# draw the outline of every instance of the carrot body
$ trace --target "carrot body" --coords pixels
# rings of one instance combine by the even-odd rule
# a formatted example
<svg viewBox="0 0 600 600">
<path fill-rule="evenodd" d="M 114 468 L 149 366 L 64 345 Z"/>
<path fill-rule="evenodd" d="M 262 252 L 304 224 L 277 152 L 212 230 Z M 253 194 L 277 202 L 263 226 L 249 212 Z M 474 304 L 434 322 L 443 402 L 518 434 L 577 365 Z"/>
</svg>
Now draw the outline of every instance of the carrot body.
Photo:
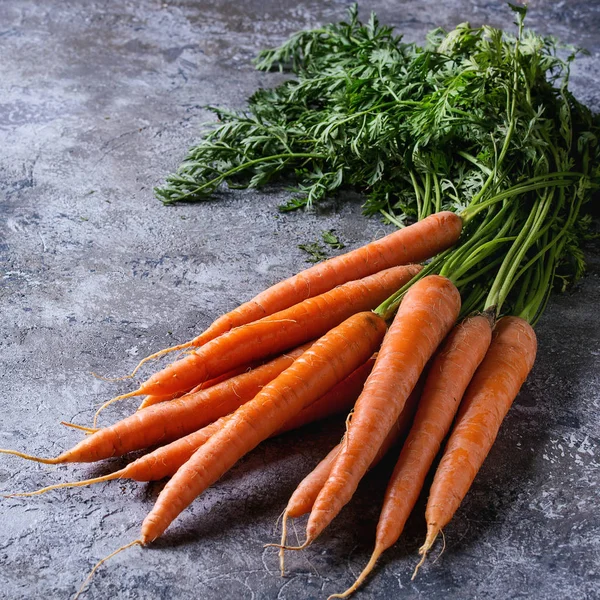
<svg viewBox="0 0 600 600">
<path fill-rule="evenodd" d="M 453 325 L 460 311 L 460 295 L 450 280 L 439 276 L 428 276 L 415 283 L 406 294 L 381 348 L 374 367 L 357 402 L 343 448 L 335 462 L 328 480 L 317 498 L 307 525 L 307 544 L 316 538 L 339 512 L 352 496 L 360 480 L 375 457 L 383 441 L 401 412 L 410 393 L 415 386 L 427 362 Z"/>
<path fill-rule="evenodd" d="M 300 483 L 290 498 L 286 507 L 285 513 L 286 517 L 296 518 L 310 512 L 318 495 L 328 478 L 332 466 L 344 443 L 343 441 L 334 447 L 318 465 Z M 416 390 L 409 397 L 398 419 L 386 437 L 369 468 L 375 467 L 395 444 L 399 441 L 409 428 L 419 400 L 419 394 Z"/>
<path fill-rule="evenodd" d="M 247 365 L 243 365 L 198 385 L 187 392 L 187 394 L 192 394 L 209 388 L 250 370 L 257 365 L 249 364 Z M 162 395 L 147 395 L 144 399 L 137 410 L 140 410 L 161 402 L 169 401 L 184 395 L 186 392 L 175 392 L 177 393 Z"/>
<path fill-rule="evenodd" d="M 14 494 L 10 496 L 34 496 L 53 490 L 69 487 L 78 487 L 118 479 L 130 479 L 138 481 L 156 481 L 173 475 L 194 453 L 197 449 L 207 442 L 209 438 L 222 428 L 225 423 L 232 415 L 228 414 L 198 430 L 163 446 L 137 459 L 120 470 L 104 476 L 81 481 L 64 483 L 48 486 L 32 492 Z M 371 366 L 375 359 L 370 359 L 327 393 L 304 409 L 294 417 L 282 428 L 273 434 L 274 436 L 326 417 L 342 409 L 342 403 L 347 408 L 359 394 L 369 370 L 367 366 Z M 343 393 L 348 394 L 348 399 L 342 402 Z M 315 405 L 319 405 L 319 410 L 315 410 Z"/>
<path fill-rule="evenodd" d="M 221 429 L 230 416 L 227 415 L 195 432 L 183 437 L 157 449 L 152 452 L 137 459 L 125 467 L 121 472 L 120 478 L 127 478 L 139 481 L 156 481 L 171 476 L 193 455 L 195 451 L 209 440 L 211 436 Z"/>
<path fill-rule="evenodd" d="M 395 266 L 421 262 L 454 245 L 458 240 L 462 227 L 462 220 L 453 212 L 441 212 L 430 216 L 408 227 L 399 230 L 357 249 L 318 264 L 274 285 L 232 311 L 218 318 L 207 330 L 190 342 L 191 346 L 200 346 L 234 328 L 252 322 L 290 307 L 311 297 L 317 296 L 347 282 L 368 276 Z"/>
<path fill-rule="evenodd" d="M 250 400 L 266 385 L 292 364 L 311 344 L 307 344 L 289 352 L 253 370 L 196 393 L 143 409 L 108 427 L 100 429 L 54 459 L 44 459 L 39 462 L 54 464 L 72 462 L 92 462 L 138 450 L 155 444 L 168 442 L 190 433 L 235 410 L 242 404 Z"/>
<path fill-rule="evenodd" d="M 378 558 L 397 541 L 412 510 L 417 501 L 427 474 L 451 425 L 463 395 L 475 372 L 489 348 L 492 332 L 492 318 L 486 314 L 468 318 L 453 329 L 436 355 L 429 370 L 414 421 L 387 487 L 377 528 L 375 547 L 370 560 L 353 585 L 342 594 L 337 594 L 332 597 L 347 597 L 361 585 L 373 569 Z"/>
<path fill-rule="evenodd" d="M 492 446 L 503 420 L 534 364 L 537 348 L 536 336 L 531 326 L 525 321 L 517 317 L 505 317 L 499 320 L 494 330 L 491 344 L 485 357 L 475 374 L 466 392 L 458 414 L 456 423 L 448 441 L 433 481 L 426 509 L 427 531 L 426 542 L 419 552 L 425 555 L 441 529 L 447 525 L 458 508 Z"/>
<path fill-rule="evenodd" d="M 242 326 L 220 336 L 154 375 L 140 386 L 138 393 L 167 394 L 191 387 L 251 361 L 275 354 L 322 335 L 355 313 L 374 308 L 412 278 L 421 269 L 416 264 L 388 269 L 357 281 L 351 281 L 319 296 L 308 299 L 292 307 L 250 324 Z"/>
<path fill-rule="evenodd" d="M 372 369 L 376 359 L 372 357 L 328 392 L 315 401 L 289 420 L 278 433 L 282 433 L 299 428 L 306 424 L 324 419 L 330 416 L 350 410 L 362 391 L 365 382 Z"/>
<path fill-rule="evenodd" d="M 420 493 L 426 476 L 451 425 L 461 400 L 477 368 L 483 359 L 490 345 L 492 332 L 491 320 L 486 316 L 475 316 L 467 319 L 455 328 L 445 342 L 441 352 L 436 356 L 428 375 L 412 429 L 399 457 L 387 489 L 377 529 L 376 548 L 382 551 L 390 547 L 397 541 Z"/>
<path fill-rule="evenodd" d="M 318 340 L 290 367 L 269 384 L 251 401 L 242 406 L 234 413 L 221 430 L 211 437 L 177 472 L 162 491 L 153 509 L 144 521 L 140 539 L 143 544 L 149 543 L 161 535 L 178 514 L 209 486 L 217 480 L 243 456 L 257 445 L 282 427 L 284 423 L 351 373 L 367 360 L 381 342 L 386 330 L 385 322 L 375 314 L 363 312 L 352 316 Z"/>
<path fill-rule="evenodd" d="M 121 476 L 141 481 L 157 480 L 172 475 L 215 433 L 220 430 L 233 415 L 227 414 L 216 421 L 196 431 L 159 448 L 129 464 L 122 472 Z M 333 388 L 308 406 L 304 408 L 273 435 L 277 435 L 325 418 L 342 410 L 352 405 L 358 396 L 375 360 L 370 358 L 366 363 L 357 369 Z"/>
<path fill-rule="evenodd" d="M 287 522 L 289 518 L 297 518 L 311 511 L 315 501 L 328 478 L 332 467 L 344 443 L 343 441 L 334 447 L 318 465 L 300 483 L 290 498 L 282 516 L 282 531 L 279 556 L 280 560 L 280 568 L 282 576 L 285 574 L 284 557 L 285 546 L 287 538 Z M 418 401 L 420 390 L 418 385 L 410 395 L 397 421 L 388 434 L 375 458 L 369 468 L 373 468 L 402 437 L 408 429 L 412 420 Z"/>
</svg>

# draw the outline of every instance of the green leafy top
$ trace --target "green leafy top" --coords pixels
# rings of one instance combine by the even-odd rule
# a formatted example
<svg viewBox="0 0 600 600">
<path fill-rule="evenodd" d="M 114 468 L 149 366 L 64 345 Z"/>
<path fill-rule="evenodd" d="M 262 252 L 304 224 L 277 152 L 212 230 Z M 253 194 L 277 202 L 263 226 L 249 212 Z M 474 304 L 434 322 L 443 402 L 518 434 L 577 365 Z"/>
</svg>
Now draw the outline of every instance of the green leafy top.
<svg viewBox="0 0 600 600">
<path fill-rule="evenodd" d="M 557 276 L 563 285 L 581 274 L 584 262 L 578 245 L 588 223 L 577 216 L 600 177 L 599 122 L 568 90 L 569 66 L 580 51 L 524 29 L 525 8 L 511 5 L 519 26 L 515 35 L 486 26 L 474 28 L 464 22 L 448 33 L 440 28 L 428 33 L 426 45 L 406 44 L 372 14 L 367 24 L 360 23 L 356 6 L 350 8 L 347 21 L 295 34 L 278 48 L 261 52 L 255 62 L 260 70 L 279 69 L 291 77 L 276 88 L 259 90 L 249 99 L 247 111 L 234 113 L 212 107 L 220 122 L 191 151 L 177 172 L 155 191 L 165 203 L 203 198 L 215 192 L 224 181 L 231 187 L 258 187 L 279 179 L 291 183 L 294 194 L 282 210 L 310 208 L 347 187 L 365 195 L 364 213 L 379 214 L 399 227 L 445 208 L 462 213 L 467 225 L 460 249 L 462 260 L 448 260 L 442 270 L 460 284 L 468 309 L 494 304 L 499 311 L 506 301 L 509 309 L 536 319 Z M 529 265 L 520 275 L 519 265 Z M 521 280 L 519 293 L 512 291 Z"/>
</svg>

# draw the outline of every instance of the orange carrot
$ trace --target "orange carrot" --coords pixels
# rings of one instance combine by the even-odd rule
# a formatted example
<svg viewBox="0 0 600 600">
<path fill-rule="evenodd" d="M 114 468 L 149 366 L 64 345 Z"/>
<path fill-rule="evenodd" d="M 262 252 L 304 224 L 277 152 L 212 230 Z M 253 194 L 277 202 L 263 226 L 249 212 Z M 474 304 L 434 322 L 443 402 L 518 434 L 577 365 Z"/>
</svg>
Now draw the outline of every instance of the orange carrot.
<svg viewBox="0 0 600 600">
<path fill-rule="evenodd" d="M 333 415 L 350 410 L 359 396 L 366 380 L 372 369 L 376 359 L 372 357 L 328 392 L 307 407 L 287 422 L 278 433 L 282 433 L 299 428 L 306 424 L 321 420 Z"/>
<path fill-rule="evenodd" d="M 154 507 L 143 523 L 139 543 L 145 545 L 160 536 L 174 519 L 200 494 L 218 479 L 242 457 L 262 441 L 277 431 L 305 406 L 313 402 L 365 362 L 381 342 L 386 330 L 385 321 L 373 313 L 363 312 L 352 316 L 318 340 L 286 370 L 267 386 L 251 401 L 243 405 L 234 413 L 221 430 L 211 437 L 177 472 L 162 491 Z"/>
<path fill-rule="evenodd" d="M 417 265 L 408 265 L 385 270 L 360 280 L 348 282 L 330 291 L 302 302 L 292 307 L 250 324 L 238 327 L 220 336 L 154 375 L 140 386 L 138 390 L 122 396 L 127 397 L 142 394 L 167 394 L 190 388 L 248 362 L 281 352 L 289 348 L 322 335 L 355 313 L 374 308 L 412 278 L 421 268 Z"/>
<path fill-rule="evenodd" d="M 161 395 L 150 395 L 146 396 L 138 408 L 140 410 L 161 402 L 169 401 L 187 394 L 192 394 L 214 386 L 220 383 L 250 370 L 256 366 L 255 362 L 250 364 L 243 365 L 198 385 L 186 392 L 178 392 L 174 394 Z"/>
<path fill-rule="evenodd" d="M 228 414 L 197 431 L 180 438 L 141 457 L 120 470 L 111 474 L 88 480 L 52 485 L 33 492 L 11 494 L 11 496 L 31 496 L 66 487 L 77 487 L 117 479 L 133 479 L 139 481 L 155 481 L 174 474 L 209 437 L 219 430 L 231 415 Z M 278 431 L 272 435 L 276 436 L 351 408 L 358 396 L 374 362 L 373 357 L 328 392 L 304 409 L 289 421 Z"/>
<path fill-rule="evenodd" d="M 463 395 L 477 368 L 483 359 L 490 344 L 493 324 L 492 317 L 486 314 L 470 317 L 454 328 L 435 357 L 429 370 L 415 419 L 408 437 L 403 447 L 387 488 L 377 528 L 375 548 L 368 564 L 351 587 L 341 594 L 334 594 L 329 598 L 346 598 L 361 585 L 372 570 L 381 554 L 396 543 L 418 498 L 427 474 L 451 425 Z"/>
<path fill-rule="evenodd" d="M 155 481 L 171 476 L 215 433 L 220 430 L 232 414 L 228 414 L 198 430 L 161 447 L 137 459 L 120 470 L 101 477 L 85 480 L 51 485 L 32 492 L 10 494 L 9 497 L 38 495 L 52 490 L 70 487 L 78 487 L 118 479 L 130 479 L 138 481 Z M 283 428 L 273 434 L 275 436 L 327 417 L 351 406 L 360 393 L 363 384 L 375 359 L 370 359 L 366 363 L 357 369 L 341 382 L 290 420 Z"/>
<path fill-rule="evenodd" d="M 30 492 L 15 493 L 6 495 L 6 497 L 26 497 L 38 495 L 54 490 L 65 488 L 78 487 L 119 479 L 129 479 L 146 482 L 159 480 L 172 475 L 190 458 L 199 447 L 205 443 L 215 432 L 219 430 L 231 415 L 227 415 L 194 433 L 188 435 L 166 445 L 158 448 L 152 452 L 137 459 L 123 468 L 107 475 L 85 480 L 55 484 Z"/>
<path fill-rule="evenodd" d="M 169 352 L 189 347 L 199 347 L 232 329 L 263 318 L 288 308 L 307 299 L 324 293 L 342 284 L 374 274 L 382 270 L 405 264 L 421 262 L 456 244 L 462 230 L 462 219 L 452 212 L 440 212 L 359 248 L 316 265 L 274 285 L 232 311 L 220 317 L 204 332 L 189 342 L 159 351 L 140 362 L 134 372 L 146 361 Z"/>
<path fill-rule="evenodd" d="M 287 534 L 287 519 L 292 518 L 297 518 L 311 511 L 317 497 L 327 480 L 334 462 L 343 446 L 343 441 L 336 445 L 316 467 L 300 483 L 290 498 L 282 517 L 282 533 L 280 547 L 280 568 L 282 576 L 284 575 L 284 553 Z M 420 387 L 418 384 L 409 397 L 398 419 L 386 437 L 369 468 L 370 469 L 377 465 L 393 446 L 399 442 L 410 426 L 419 400 L 420 392 Z"/>
<path fill-rule="evenodd" d="M 536 336 L 531 326 L 524 320 L 518 317 L 505 317 L 499 320 L 494 330 L 490 347 L 467 389 L 453 429 L 435 474 L 426 508 L 427 533 L 425 542 L 419 552 L 422 558 L 413 576 L 423 563 L 438 534 L 450 521 L 469 489 L 476 475 L 493 445 L 503 420 L 534 364 L 537 348 Z"/>
<path fill-rule="evenodd" d="M 161 492 L 154 507 L 142 524 L 140 537 L 122 546 L 96 563 L 76 595 L 78 597 L 98 569 L 107 561 L 116 555 L 136 545 L 145 546 L 160 536 L 170 524 L 200 493 L 217 480 L 243 456 L 262 441 L 280 429 L 284 423 L 313 402 L 363 364 L 377 348 L 385 335 L 386 322 L 373 312 L 362 312 L 352 316 L 318 340 L 295 363 L 261 391 L 253 400 L 242 406 L 228 418 L 224 426 L 193 454 L 191 458 L 179 469 Z"/>
<path fill-rule="evenodd" d="M 360 480 L 372 462 L 386 436 L 401 412 L 410 393 L 415 386 L 427 362 L 452 327 L 460 310 L 460 294 L 449 279 L 435 275 L 423 278 L 412 286 L 406 294 L 382 346 L 373 369 L 357 402 L 343 447 L 335 462 L 330 475 L 315 503 L 307 525 L 305 546 L 311 543 L 333 519 L 352 496 Z"/>
<path fill-rule="evenodd" d="M 73 462 L 93 462 L 173 440 L 192 432 L 222 416 L 232 412 L 245 402 L 249 401 L 266 385 L 292 364 L 311 344 L 307 344 L 289 352 L 247 373 L 242 374 L 205 390 L 147 408 L 137 412 L 111 426 L 99 430 L 81 441 L 74 447 L 55 458 L 47 459 L 40 459 L 14 451 L 0 450 L 2 452 L 50 464 Z"/>
</svg>

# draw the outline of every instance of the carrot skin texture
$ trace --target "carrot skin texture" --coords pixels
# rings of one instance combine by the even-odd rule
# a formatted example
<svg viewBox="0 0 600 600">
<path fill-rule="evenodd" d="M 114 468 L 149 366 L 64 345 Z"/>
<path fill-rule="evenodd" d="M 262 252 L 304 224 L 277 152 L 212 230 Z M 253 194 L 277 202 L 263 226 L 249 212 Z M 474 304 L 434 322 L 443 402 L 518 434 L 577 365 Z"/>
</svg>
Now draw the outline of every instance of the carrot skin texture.
<svg viewBox="0 0 600 600">
<path fill-rule="evenodd" d="M 357 402 L 343 448 L 335 462 L 328 480 L 318 496 L 307 524 L 307 543 L 315 539 L 333 519 L 350 499 L 364 474 L 375 457 L 383 441 L 401 412 L 408 397 L 420 377 L 427 362 L 455 323 L 460 310 L 460 294 L 452 282 L 444 277 L 433 275 L 421 279 L 409 289 L 385 338 L 373 369 Z"/>
<path fill-rule="evenodd" d="M 321 420 L 333 415 L 350 410 L 359 396 L 366 380 L 374 365 L 375 357 L 371 358 L 328 392 L 304 409 L 285 424 L 278 434 L 299 428 L 309 423 Z"/>
<path fill-rule="evenodd" d="M 494 442 L 503 420 L 534 364 L 537 348 L 536 336 L 531 326 L 524 320 L 517 317 L 502 317 L 494 328 L 491 345 L 485 357 L 475 374 L 466 392 L 458 414 L 456 422 L 433 480 L 426 509 L 426 517 L 428 528 L 428 539 L 448 524 L 465 496 Z"/>
<path fill-rule="evenodd" d="M 386 328 L 385 321 L 373 313 L 364 312 L 352 316 L 318 340 L 289 368 L 267 386 L 251 401 L 240 407 L 230 418 L 223 428 L 213 436 L 177 472 L 162 491 L 154 507 L 142 525 L 141 540 L 145 545 L 161 535 L 169 525 L 200 493 L 217 480 L 243 456 L 279 429 L 305 406 L 314 401 L 365 362 L 377 348 L 383 338 Z"/>
<path fill-rule="evenodd" d="M 114 456 L 118 456 L 159 443 L 168 442 L 188 434 L 233 411 L 245 402 L 250 400 L 266 385 L 292 364 L 310 345 L 304 345 L 281 356 L 247 373 L 242 374 L 205 390 L 137 411 L 128 417 L 85 438 L 73 448 L 58 456 L 58 462 L 92 462 Z"/>
<path fill-rule="evenodd" d="M 490 345 L 492 333 L 492 322 L 486 315 L 472 316 L 455 327 L 434 359 L 425 384 L 413 426 L 403 447 L 387 488 L 377 528 L 376 547 L 381 552 L 389 548 L 397 541 L 418 498 L 429 470 L 451 425 L 462 398 L 477 368 L 483 359 Z"/>
<path fill-rule="evenodd" d="M 140 410 L 161 402 L 169 401 L 187 394 L 192 394 L 207 389 L 231 378 L 246 372 L 258 365 L 254 365 L 249 364 L 238 367 L 219 376 L 198 385 L 186 392 L 177 392 L 173 394 L 161 395 L 149 395 L 143 400 L 138 409 Z"/>
<path fill-rule="evenodd" d="M 374 308 L 412 278 L 422 268 L 417 265 L 408 265 L 385 270 L 363 279 L 349 282 L 321 295 L 308 299 L 301 303 L 260 320 L 234 329 L 220 336 L 154 375 L 141 385 L 138 392 L 152 394 L 167 394 L 196 385 L 245 363 L 278 353 L 324 334 L 353 314 Z"/>
<path fill-rule="evenodd" d="M 328 260 L 303 271 L 296 275 L 274 285 L 232 311 L 220 317 L 204 332 L 192 340 L 191 346 L 200 346 L 234 328 L 252 322 L 290 307 L 308 298 L 319 295 L 349 281 L 365 277 L 395 266 L 421 262 L 456 244 L 462 229 L 462 220 L 455 213 L 444 211 L 430 216 L 410 226 L 392 233 L 360 248 Z"/>
<path fill-rule="evenodd" d="M 122 478 L 129 478 L 139 481 L 150 481 L 159 480 L 172 475 L 215 433 L 220 430 L 232 415 L 228 414 L 199 430 L 180 438 L 145 455 L 126 466 L 121 475 Z M 341 382 L 317 400 L 303 409 L 277 432 L 273 436 L 296 429 L 305 425 L 325 418 L 340 411 L 352 404 L 361 392 L 357 387 L 362 387 L 375 359 L 370 359 L 366 363 L 357 369 Z"/>
<path fill-rule="evenodd" d="M 85 485 L 113 479 L 129 479 L 146 482 L 159 480 L 174 475 L 179 468 L 192 456 L 197 449 L 207 442 L 210 437 L 220 430 L 231 415 L 228 414 L 201 429 L 176 440 L 140 457 L 122 469 L 109 475 L 90 480 L 50 486 L 26 495 L 36 495 L 42 492 L 65 487 Z M 304 409 L 295 417 L 291 420 L 290 424 L 273 434 L 274 436 L 328 416 L 323 406 L 319 411 L 312 409 L 315 404 L 326 404 L 332 394 L 327 393 L 318 400 Z M 360 367 L 332 390 L 333 394 L 334 400 L 345 391 L 351 394 L 359 394 L 349 385 L 348 380 L 355 386 L 357 382 L 356 373 L 361 371 Z"/>
<path fill-rule="evenodd" d="M 227 415 L 197 431 L 156 449 L 152 452 L 141 457 L 126 466 L 122 471 L 120 477 L 132 479 L 138 481 L 156 481 L 171 476 L 193 455 L 195 451 L 209 440 L 211 436 L 221 429 L 229 417 Z"/>
<path fill-rule="evenodd" d="M 300 483 L 290 498 L 286 507 L 285 513 L 288 517 L 297 518 L 311 511 L 317 497 L 328 478 L 333 464 L 343 445 L 343 441 L 334 447 L 304 479 Z M 368 469 L 374 468 L 388 452 L 403 436 L 409 428 L 419 400 L 419 394 L 416 389 L 409 397 L 398 419 L 386 437 L 381 447 Z"/>
<path fill-rule="evenodd" d="M 228 414 L 199 430 L 165 445 L 127 465 L 120 477 L 128 477 L 140 481 L 151 481 L 174 475 L 178 468 L 182 466 L 194 453 L 201 446 L 215 433 L 220 430 L 232 415 Z M 356 388 L 366 379 L 375 359 L 369 359 L 366 363 L 357 369 L 323 396 L 302 410 L 279 430 L 273 436 L 292 430 L 327 417 L 340 408 L 336 403 L 352 404 L 360 392 Z"/>
<path fill-rule="evenodd" d="M 288 501 L 284 514 L 288 517 L 295 518 L 299 517 L 310 512 L 318 495 L 330 474 L 332 466 L 340 451 L 342 442 L 336 445 L 298 485 Z"/>
</svg>

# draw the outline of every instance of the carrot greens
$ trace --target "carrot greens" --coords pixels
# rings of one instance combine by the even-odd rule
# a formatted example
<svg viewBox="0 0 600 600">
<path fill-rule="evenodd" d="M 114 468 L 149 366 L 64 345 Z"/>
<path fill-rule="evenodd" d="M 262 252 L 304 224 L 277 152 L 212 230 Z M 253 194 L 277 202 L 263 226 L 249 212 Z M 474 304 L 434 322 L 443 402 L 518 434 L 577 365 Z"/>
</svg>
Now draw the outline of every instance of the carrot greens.
<svg viewBox="0 0 600 600">
<path fill-rule="evenodd" d="M 360 22 L 356 5 L 349 9 L 348 20 L 295 34 L 278 48 L 262 51 L 255 61 L 258 70 L 282 70 L 290 77 L 275 88 L 260 89 L 248 99 L 247 110 L 236 112 L 210 107 L 219 120 L 191 150 L 176 174 L 170 175 L 155 194 L 165 203 L 202 199 L 216 192 L 223 182 L 233 187 L 259 187 L 277 179 L 291 183 L 294 194 L 281 210 L 310 208 L 348 188 L 363 194 L 366 215 L 379 214 L 399 227 L 445 209 L 460 213 L 465 224 L 461 246 L 419 274 L 440 273 L 455 281 L 463 297 L 463 311 L 495 307 L 522 314 L 530 321 L 537 319 L 555 282 L 564 287 L 581 275 L 585 267 L 580 246 L 590 222 L 579 213 L 600 180 L 599 121 L 568 89 L 570 65 L 581 51 L 523 28 L 526 8 L 509 4 L 516 17 L 517 33 L 460 23 L 453 31 L 432 30 L 425 44 L 406 43 L 373 14 L 366 23 Z M 395 300 L 384 307 L 390 315 L 397 306 Z"/>
</svg>

